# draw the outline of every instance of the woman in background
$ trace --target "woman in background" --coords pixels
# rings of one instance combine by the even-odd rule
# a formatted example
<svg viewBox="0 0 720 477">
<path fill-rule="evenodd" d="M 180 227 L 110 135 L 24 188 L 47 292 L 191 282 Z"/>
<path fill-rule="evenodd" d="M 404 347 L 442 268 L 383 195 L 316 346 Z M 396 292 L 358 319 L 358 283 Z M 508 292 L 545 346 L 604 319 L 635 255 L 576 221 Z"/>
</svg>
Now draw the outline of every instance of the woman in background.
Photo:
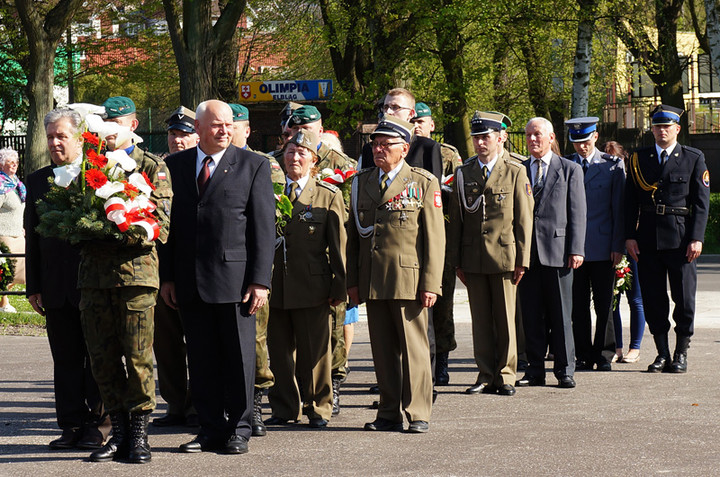
<svg viewBox="0 0 720 477">
<path fill-rule="evenodd" d="M 11 253 L 25 253 L 25 242 L 23 224 L 23 218 L 26 196 L 26 188 L 16 175 L 19 164 L 18 153 L 11 148 L 2 148 L 0 152 L 0 240 L 7 245 Z M 13 284 L 25 284 L 25 263 L 24 258 L 17 258 L 16 263 Z M 15 313 L 16 309 L 10 304 L 7 295 L 3 295 L 0 299 L 0 312 Z"/>
</svg>

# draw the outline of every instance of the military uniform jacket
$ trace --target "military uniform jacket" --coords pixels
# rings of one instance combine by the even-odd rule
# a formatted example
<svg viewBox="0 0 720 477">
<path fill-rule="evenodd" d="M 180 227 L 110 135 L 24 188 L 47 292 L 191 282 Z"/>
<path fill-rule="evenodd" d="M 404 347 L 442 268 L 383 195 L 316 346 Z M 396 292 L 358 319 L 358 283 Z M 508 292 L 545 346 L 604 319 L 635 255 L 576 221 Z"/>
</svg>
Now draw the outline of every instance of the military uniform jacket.
<svg viewBox="0 0 720 477">
<path fill-rule="evenodd" d="M 552 267 L 567 267 L 569 255 L 585 255 L 586 217 L 586 201 L 584 192 L 582 167 L 553 153 L 550 163 L 545 174 L 545 182 L 541 196 L 534 205 L 534 216 L 533 239 L 537 247 L 539 261 L 541 265 Z M 531 157 L 524 162 L 528 177 L 532 177 L 531 172 Z"/>
<path fill-rule="evenodd" d="M 346 295 L 345 251 L 347 239 L 344 223 L 345 208 L 341 192 L 337 187 L 311 178 L 293 205 L 292 218 L 288 221 L 284 231 L 284 245 L 281 241 L 276 249 L 272 282 L 271 306 L 284 309 L 306 308 L 320 305 L 330 298 L 345 301 Z"/>
<path fill-rule="evenodd" d="M 166 243 L 169 231 L 172 190 L 170 175 L 163 160 L 135 146 L 129 155 L 137 162 L 137 172 L 145 172 L 155 187 L 150 197 L 157 206 L 156 211 L 160 233 L 156 242 L 144 241 L 137 244 L 119 244 L 115 242 L 95 241 L 89 242 L 82 245 L 78 284 L 78 288 L 112 288 L 122 286 L 139 286 L 159 288 L 159 267 L 155 242 Z"/>
<path fill-rule="evenodd" d="M 443 175 L 443 169 L 442 152 L 440 144 L 430 138 L 413 135 L 411 139 L 409 152 L 405 158 L 405 162 L 412 167 L 417 167 L 422 168 L 430 172 L 440 181 Z M 361 158 L 361 168 L 363 169 L 375 167 L 371 143 L 369 142 L 363 146 Z"/>
<path fill-rule="evenodd" d="M 40 235 L 34 230 L 40 221 L 36 209 L 37 200 L 42 199 L 50 189 L 49 178 L 54 177 L 53 166 L 47 166 L 30 174 L 27 179 L 27 195 L 24 226 L 26 235 L 26 295 L 30 296 L 41 292 L 44 308 L 61 308 L 67 301 L 77 307 L 80 299 L 80 293 L 77 288 L 78 270 L 80 259 L 78 248 L 71 246 L 68 242 L 55 238 L 48 238 Z"/>
<path fill-rule="evenodd" d="M 440 190 L 437 179 L 430 172 L 404 164 L 382 197 L 379 184 L 380 168 L 369 169 L 357 174 L 353 181 L 352 203 L 348 228 L 348 247 L 347 252 L 348 288 L 358 287 L 361 301 L 371 299 L 388 299 L 417 300 L 420 290 L 440 294 L 444 259 L 445 238 Z"/>
<path fill-rule="evenodd" d="M 585 244 L 585 261 L 603 261 L 611 259 L 611 252 L 624 253 L 624 197 L 625 175 L 623 161 L 615 156 L 603 153 L 596 149 L 584 177 L 584 184 L 587 203 L 587 220 Z M 576 153 L 568 158 L 582 166 L 583 159 Z"/>
<path fill-rule="evenodd" d="M 320 143 L 320 146 L 317 152 L 318 160 L 316 167 L 321 171 L 324 169 L 329 168 L 333 170 L 338 169 L 344 172 L 355 169 L 357 165 L 357 162 L 341 152 L 331 148 L 324 143 Z"/>
<path fill-rule="evenodd" d="M 625 209 L 625 234 L 627 239 L 636 239 L 640 250 L 668 250 L 686 247 L 689 242 L 695 240 L 703 242 L 708 217 L 709 199 L 709 176 L 703 152 L 697 149 L 677 144 L 664 165 L 660 165 L 655 145 L 638 150 L 630 159 L 626 184 Z M 657 214 L 658 207 L 681 207 L 689 209 L 689 215 Z M 650 186 L 650 190 L 644 190 L 644 186 Z M 653 194 L 652 187 L 657 187 Z"/>
<path fill-rule="evenodd" d="M 451 199 L 448 252 L 448 260 L 451 265 L 462 268 L 464 272 L 491 274 L 510 272 L 517 266 L 529 267 L 533 219 L 533 201 L 531 189 L 525 169 L 522 165 L 499 158 L 486 183 L 482 174 L 482 167 L 477 160 L 457 168 Z"/>
</svg>

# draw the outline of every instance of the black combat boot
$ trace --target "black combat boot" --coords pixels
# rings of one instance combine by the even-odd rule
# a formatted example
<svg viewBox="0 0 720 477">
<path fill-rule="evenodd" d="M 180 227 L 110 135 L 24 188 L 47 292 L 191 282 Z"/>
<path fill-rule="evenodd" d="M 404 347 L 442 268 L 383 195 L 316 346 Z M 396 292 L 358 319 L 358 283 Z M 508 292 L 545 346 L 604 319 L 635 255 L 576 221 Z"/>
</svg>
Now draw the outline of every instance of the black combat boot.
<svg viewBox="0 0 720 477">
<path fill-rule="evenodd" d="M 105 445 L 96 451 L 90 454 L 89 461 L 96 462 L 104 462 L 114 460 L 123 459 L 127 457 L 129 448 L 128 445 L 128 429 L 129 421 L 128 414 L 124 412 L 111 412 L 110 416 L 112 428 L 112 436 Z"/>
<path fill-rule="evenodd" d="M 668 372 L 673 373 L 687 373 L 687 351 L 689 347 L 690 337 L 686 336 L 676 336 L 676 348 L 673 357 L 672 363 Z"/>
<path fill-rule="evenodd" d="M 670 356 L 668 336 L 667 334 L 652 335 L 656 345 L 658 354 L 653 363 L 648 366 L 648 372 L 655 373 L 663 372 L 668 370 L 670 366 Z"/>
<path fill-rule="evenodd" d="M 254 390 L 254 404 L 252 418 L 252 436 L 266 436 L 266 427 L 263 422 L 262 417 L 262 405 L 263 389 L 255 387 Z"/>
<path fill-rule="evenodd" d="M 446 386 L 449 384 L 448 361 L 449 357 L 449 353 L 445 352 L 446 353 L 436 353 L 436 367 L 435 371 L 436 379 L 436 385 L 441 386 Z"/>
<path fill-rule="evenodd" d="M 333 378 L 332 381 L 333 400 L 332 401 L 332 416 L 335 416 L 339 414 L 340 410 L 339 397 L 339 393 L 341 382 L 340 378 Z"/>
<path fill-rule="evenodd" d="M 148 436 L 147 432 L 149 420 L 150 412 L 143 413 L 130 413 L 129 440 L 129 445 L 128 462 L 133 463 L 147 463 L 151 461 L 151 450 L 148 441 Z"/>
</svg>

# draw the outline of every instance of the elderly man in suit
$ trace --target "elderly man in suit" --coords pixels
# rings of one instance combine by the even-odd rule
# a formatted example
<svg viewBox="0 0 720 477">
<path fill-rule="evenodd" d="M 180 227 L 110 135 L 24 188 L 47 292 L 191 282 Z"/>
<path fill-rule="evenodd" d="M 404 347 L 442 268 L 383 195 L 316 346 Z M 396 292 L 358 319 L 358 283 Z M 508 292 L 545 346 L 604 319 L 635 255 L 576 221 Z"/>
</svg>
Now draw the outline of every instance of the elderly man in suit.
<svg viewBox="0 0 720 477">
<path fill-rule="evenodd" d="M 710 180 L 704 155 L 700 150 L 678 144 L 677 139 L 681 127 L 679 123 L 684 110 L 666 105 L 660 105 L 652 112 L 652 130 L 655 140 L 655 145 L 637 151 L 631 158 L 626 186 L 626 213 L 625 226 L 627 251 L 638 263 L 638 271 L 646 317 L 658 351 L 655 361 L 648 366 L 648 372 L 686 373 L 687 369 L 687 352 L 694 329 L 695 299 L 697 284 L 697 259 L 702 251 L 709 206 Z M 667 287 L 668 280 L 674 305 L 673 318 L 675 323 L 676 347 L 671 362 L 668 335 L 670 327 Z"/>
<path fill-rule="evenodd" d="M 553 370 L 560 388 L 573 388 L 576 384 L 574 380 L 575 356 L 571 319 L 573 271 L 582 265 L 584 258 L 584 250 L 586 222 L 586 203 L 583 188 L 582 168 L 577 164 L 552 152 L 551 146 L 555 138 L 552 123 L 544 118 L 533 118 L 525 125 L 526 140 L 531 156 L 524 163 L 532 180 L 535 203 L 534 208 L 534 222 L 530 266 L 519 287 L 526 341 L 526 348 L 529 364 L 524 377 L 515 384 L 519 386 L 545 386 L 545 373 L 544 358 L 547 347 L 546 321 L 549 325 L 555 358 Z"/>
<path fill-rule="evenodd" d="M 565 123 L 569 128 L 569 139 L 577 152 L 568 158 L 580 165 L 584 172 L 584 180 L 587 208 L 587 220 L 584 263 L 574 272 L 573 285 L 573 308 L 572 312 L 573 332 L 577 358 L 576 370 L 591 370 L 596 366 L 598 371 L 610 371 L 612 358 L 615 352 L 615 343 L 613 321 L 611 317 L 615 272 L 614 268 L 620 261 L 624 252 L 624 233 L 623 208 L 625 177 L 623 162 L 620 158 L 599 151 L 595 146 L 598 136 L 597 127 L 598 117 L 582 117 L 569 120 Z M 591 295 L 596 317 L 595 334 L 592 338 Z"/>
<path fill-rule="evenodd" d="M 511 396 L 515 394 L 517 355 L 515 327 L 516 288 L 529 266 L 533 202 L 532 193 L 525 168 L 516 161 L 502 158 L 502 114 L 481 113 L 472 118 L 471 133 L 477 159 L 462 166 L 456 172 L 453 192 L 451 199 L 448 239 L 448 262 L 456 268 L 457 275 L 467 287 L 472 317 L 474 354 L 479 373 L 475 384 L 466 390 L 467 394 L 489 393 Z"/>
<path fill-rule="evenodd" d="M 177 201 L 173 204 L 170 236 L 161 256 L 161 293 L 168 304 L 179 308 L 186 335 L 191 389 L 201 428 L 196 439 L 179 447 L 182 452 L 217 451 L 232 454 L 247 453 L 250 434 L 255 370 L 255 312 L 267 302 L 275 242 L 266 238 L 274 236 L 274 202 L 270 171 L 267 159 L 231 145 L 233 118 L 231 107 L 221 101 L 211 100 L 199 104 L 196 113 L 195 128 L 200 138 L 199 146 L 168 157 L 168 167 L 176 180 L 173 185 Z"/>
<path fill-rule="evenodd" d="M 35 231 L 39 221 L 36 206 L 37 200 L 43 198 L 50 190 L 49 178 L 53 177 L 53 168 L 71 163 L 81 155 L 83 141 L 79 134 L 81 118 L 78 113 L 69 109 L 56 109 L 47 114 L 44 121 L 51 158 L 53 163 L 30 174 L 27 180 L 27 197 L 25 213 L 26 249 L 26 294 L 33 309 L 46 318 L 47 333 L 54 365 L 54 382 L 57 422 L 63 434 L 49 444 L 51 449 L 95 449 L 101 447 L 110 430 L 110 420 L 104 413 L 99 391 L 91 370 L 89 357 L 80 319 L 80 292 L 77 287 L 78 271 L 80 259 L 79 250 L 63 240 L 42 237 Z"/>
<path fill-rule="evenodd" d="M 433 306 L 440 293 L 445 244 L 441 194 L 437 178 L 423 169 L 410 167 L 404 160 L 409 148 L 412 124 L 392 117 L 384 117 L 372 135 L 375 168 L 359 172 L 353 181 L 347 252 L 347 277 L 348 295 L 354 303 L 367 302 L 369 332 L 380 398 L 376 421 L 364 425 L 367 431 L 399 431 L 403 429 L 401 406 L 409 422 L 408 433 L 428 432 L 432 403 L 432 381 L 428 335 L 428 308 Z"/>
</svg>

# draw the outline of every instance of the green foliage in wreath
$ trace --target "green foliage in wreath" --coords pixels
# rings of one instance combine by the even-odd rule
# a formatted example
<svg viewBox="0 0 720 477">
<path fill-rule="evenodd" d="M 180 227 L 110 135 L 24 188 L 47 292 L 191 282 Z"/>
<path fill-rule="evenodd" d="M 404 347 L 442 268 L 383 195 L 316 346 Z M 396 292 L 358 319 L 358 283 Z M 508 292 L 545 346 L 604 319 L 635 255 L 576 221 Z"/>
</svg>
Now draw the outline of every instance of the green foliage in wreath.
<svg viewBox="0 0 720 477">
<path fill-rule="evenodd" d="M 0 257 L 0 291 L 7 291 L 10 284 L 13 282 L 15 273 L 15 259 L 7 257 Z M 0 242 L 0 253 L 11 253 L 9 247 L 4 243 Z"/>
<path fill-rule="evenodd" d="M 103 211 L 101 200 L 92 194 L 83 194 L 78 186 L 74 183 L 66 188 L 53 186 L 43 199 L 38 200 L 36 204 L 39 221 L 36 231 L 42 236 L 58 238 L 73 244 L 91 240 L 108 240 L 120 243 L 128 243 L 141 242 L 145 235 L 145 231 L 141 227 L 133 226 L 125 233 L 120 232 L 116 225 L 107 219 Z M 54 180 L 50 177 L 49 182 Z"/>
</svg>

